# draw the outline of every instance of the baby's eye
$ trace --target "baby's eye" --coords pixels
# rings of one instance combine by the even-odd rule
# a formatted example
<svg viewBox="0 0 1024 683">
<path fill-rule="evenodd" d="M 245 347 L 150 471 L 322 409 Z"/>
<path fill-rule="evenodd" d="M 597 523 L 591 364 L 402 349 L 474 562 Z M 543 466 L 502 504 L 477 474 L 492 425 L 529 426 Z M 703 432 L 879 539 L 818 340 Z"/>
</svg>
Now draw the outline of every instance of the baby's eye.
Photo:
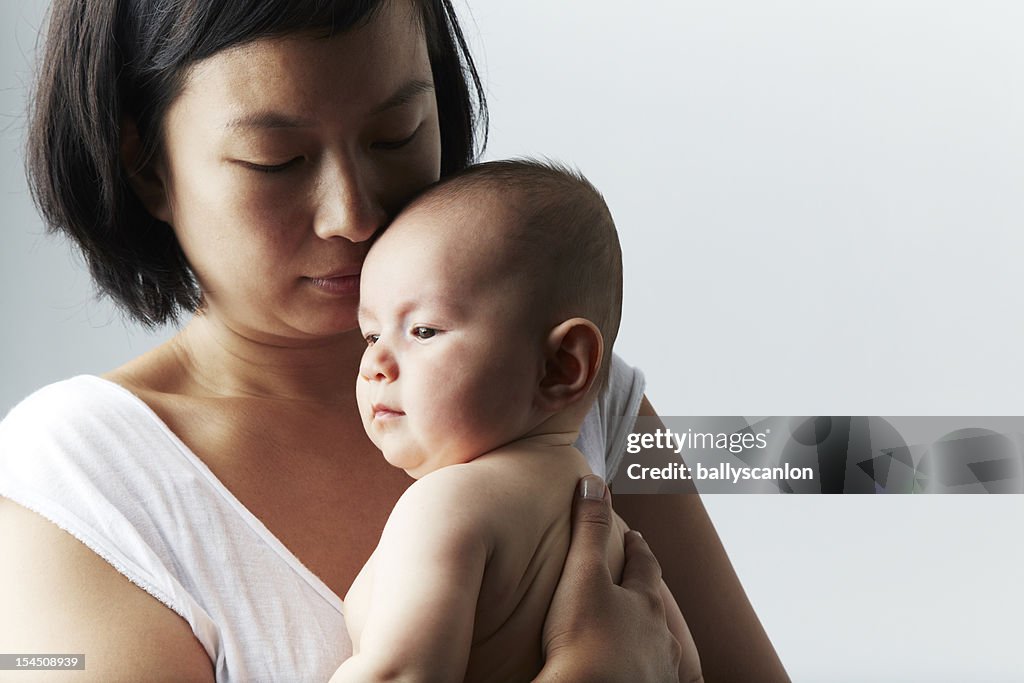
<svg viewBox="0 0 1024 683">
<path fill-rule="evenodd" d="M 424 326 L 417 326 L 412 329 L 413 336 L 421 340 L 429 339 L 437 335 L 438 330 L 437 329 Z"/>
<path fill-rule="evenodd" d="M 372 346 L 376 343 L 379 338 L 379 334 L 372 333 L 364 336 L 364 340 L 365 340 L 368 346 Z"/>
</svg>

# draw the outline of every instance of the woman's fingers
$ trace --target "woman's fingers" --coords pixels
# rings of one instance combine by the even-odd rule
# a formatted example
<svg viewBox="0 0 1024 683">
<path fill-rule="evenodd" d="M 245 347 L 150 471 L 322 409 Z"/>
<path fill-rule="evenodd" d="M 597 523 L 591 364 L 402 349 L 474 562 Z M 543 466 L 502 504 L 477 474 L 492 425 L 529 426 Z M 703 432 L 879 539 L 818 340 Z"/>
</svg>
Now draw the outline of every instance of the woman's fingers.
<svg viewBox="0 0 1024 683">
<path fill-rule="evenodd" d="M 572 509 L 572 534 L 561 578 L 551 603 L 545 625 L 545 648 L 549 654 L 563 646 L 572 647 L 591 634 L 587 624 L 592 619 L 600 619 L 609 608 L 615 587 L 606 560 L 606 548 L 612 529 L 612 513 L 605 482 L 597 475 L 589 475 L 580 479 Z"/>
<path fill-rule="evenodd" d="M 612 513 L 605 483 L 601 478 L 595 475 L 587 475 L 581 479 L 578 485 L 578 494 L 574 502 L 572 518 L 572 534 L 565 568 L 582 574 L 573 578 L 577 580 L 599 580 L 611 586 L 612 581 L 606 561 L 606 550 L 612 530 Z"/>
<path fill-rule="evenodd" d="M 629 534 L 626 540 L 626 560 L 622 585 L 615 585 L 608 567 L 607 549 L 612 533 L 618 533 L 605 483 L 598 477 L 588 475 L 580 481 L 573 505 L 572 536 L 562 575 L 551 602 L 544 628 L 545 665 L 536 681 L 588 681 L 674 683 L 679 679 L 680 646 L 669 629 L 659 588 L 662 584 L 658 565 L 647 545 L 637 534 Z"/>
<path fill-rule="evenodd" d="M 626 532 L 624 540 L 625 562 L 620 585 L 624 588 L 640 593 L 645 593 L 658 598 L 659 603 L 658 591 L 661 577 L 661 569 L 653 553 L 639 532 L 631 531 Z"/>
<path fill-rule="evenodd" d="M 677 664 L 680 683 L 703 683 L 699 654 L 691 633 L 672 595 L 662 580 L 660 565 L 640 533 L 633 530 L 626 532 L 624 539 L 625 561 L 620 587 L 646 603 L 648 610 L 664 619 L 669 628 L 671 638 L 665 639 L 661 629 L 655 629 L 648 637 L 653 640 L 661 637 L 663 641 L 663 651 Z M 661 674 L 672 676 L 667 670 Z"/>
</svg>

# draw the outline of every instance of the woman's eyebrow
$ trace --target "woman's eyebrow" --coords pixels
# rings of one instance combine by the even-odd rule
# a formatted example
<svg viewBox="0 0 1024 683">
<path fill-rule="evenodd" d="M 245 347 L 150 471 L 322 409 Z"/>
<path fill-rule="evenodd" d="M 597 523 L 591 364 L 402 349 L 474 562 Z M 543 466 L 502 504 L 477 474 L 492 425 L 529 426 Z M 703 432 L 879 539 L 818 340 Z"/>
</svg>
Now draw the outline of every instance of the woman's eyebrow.
<svg viewBox="0 0 1024 683">
<path fill-rule="evenodd" d="M 387 110 L 401 106 L 411 101 L 416 97 L 421 94 L 434 91 L 434 84 L 430 81 L 416 79 L 408 82 L 395 91 L 395 93 L 371 111 L 371 115 L 377 115 Z"/>
<path fill-rule="evenodd" d="M 226 129 L 260 128 L 264 129 L 281 128 L 298 128 L 315 126 L 315 122 L 310 120 L 291 116 L 272 111 L 261 111 L 242 115 L 225 124 Z"/>
<path fill-rule="evenodd" d="M 261 129 L 313 127 L 317 122 L 307 119 L 288 115 L 270 110 L 244 114 L 230 121 L 224 127 L 228 129 L 236 129 L 257 128 Z M 391 96 L 372 110 L 370 115 L 377 115 L 386 111 L 406 104 L 422 94 L 434 91 L 434 84 L 430 81 L 416 79 L 408 82 L 395 91 Z"/>
</svg>

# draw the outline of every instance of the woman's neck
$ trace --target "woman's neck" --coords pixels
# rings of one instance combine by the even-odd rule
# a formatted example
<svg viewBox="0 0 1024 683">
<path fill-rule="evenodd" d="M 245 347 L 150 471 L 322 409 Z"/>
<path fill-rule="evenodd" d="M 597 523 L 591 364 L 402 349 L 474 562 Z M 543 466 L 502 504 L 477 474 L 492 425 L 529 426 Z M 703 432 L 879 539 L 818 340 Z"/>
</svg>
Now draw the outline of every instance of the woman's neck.
<svg viewBox="0 0 1024 683">
<path fill-rule="evenodd" d="M 180 369 L 188 380 L 212 395 L 235 397 L 252 397 L 306 401 L 330 405 L 353 402 L 355 377 L 365 345 L 357 329 L 315 342 L 284 345 L 255 340 L 230 328 L 214 318 L 199 314 L 169 343 Z"/>
</svg>

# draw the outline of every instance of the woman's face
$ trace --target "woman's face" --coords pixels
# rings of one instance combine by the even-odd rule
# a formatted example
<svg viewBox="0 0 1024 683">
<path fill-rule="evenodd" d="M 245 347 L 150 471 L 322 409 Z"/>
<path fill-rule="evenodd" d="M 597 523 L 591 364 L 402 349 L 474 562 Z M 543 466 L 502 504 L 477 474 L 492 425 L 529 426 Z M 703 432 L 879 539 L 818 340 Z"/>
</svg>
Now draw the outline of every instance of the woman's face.
<svg viewBox="0 0 1024 683">
<path fill-rule="evenodd" d="M 263 39 L 219 53 L 192 66 L 181 93 L 168 110 L 158 171 L 166 199 L 154 211 L 173 228 L 203 290 L 206 312 L 246 337 L 269 343 L 290 343 L 322 339 L 355 328 L 359 273 L 372 235 L 415 193 L 439 177 L 440 147 L 438 115 L 425 39 L 414 6 L 402 0 L 385 3 L 370 24 L 331 38 L 296 36 Z"/>
</svg>

